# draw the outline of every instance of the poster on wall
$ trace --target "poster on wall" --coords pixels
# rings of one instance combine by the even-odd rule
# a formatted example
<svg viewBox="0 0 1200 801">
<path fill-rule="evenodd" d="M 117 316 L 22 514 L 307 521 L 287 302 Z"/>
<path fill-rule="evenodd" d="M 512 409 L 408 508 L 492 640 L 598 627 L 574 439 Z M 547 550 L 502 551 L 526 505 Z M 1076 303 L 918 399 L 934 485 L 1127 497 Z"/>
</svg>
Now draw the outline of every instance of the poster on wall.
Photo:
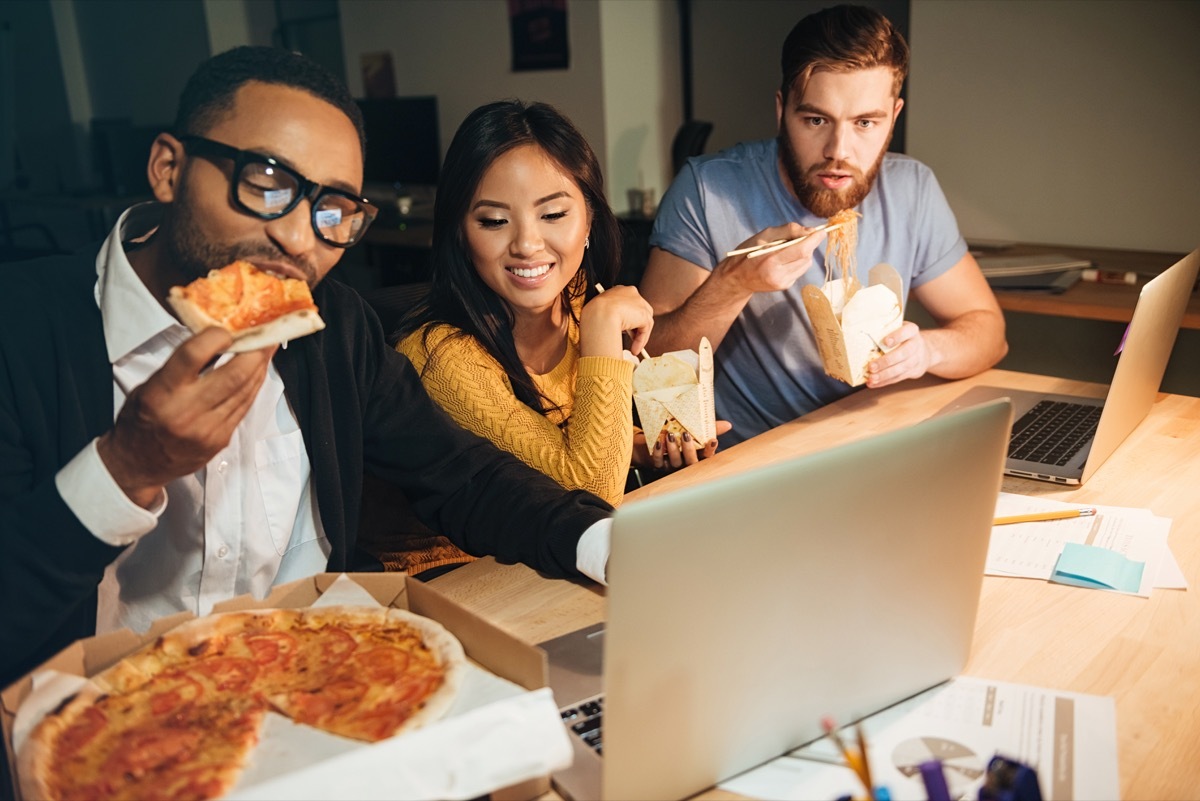
<svg viewBox="0 0 1200 801">
<path fill-rule="evenodd" d="M 395 76 L 391 52 L 386 51 L 361 54 L 361 65 L 365 98 L 390 98 L 396 96 Z"/>
<path fill-rule="evenodd" d="M 541 70 L 567 69 L 569 65 L 569 53 L 567 19 L 567 0 L 508 0 L 512 49 L 512 68 L 513 72 Z"/>
</svg>

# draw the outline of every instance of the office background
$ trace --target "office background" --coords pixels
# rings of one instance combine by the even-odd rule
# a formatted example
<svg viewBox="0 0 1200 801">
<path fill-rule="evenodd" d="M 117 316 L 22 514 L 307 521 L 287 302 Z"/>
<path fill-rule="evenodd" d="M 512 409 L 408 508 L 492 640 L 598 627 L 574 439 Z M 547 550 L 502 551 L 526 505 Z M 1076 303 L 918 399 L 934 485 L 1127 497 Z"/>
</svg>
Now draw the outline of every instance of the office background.
<svg viewBox="0 0 1200 801">
<path fill-rule="evenodd" d="M 797 19 L 833 0 L 567 0 L 569 68 L 514 73 L 507 0 L 19 0 L 0 3 L 0 192 L 81 193 L 101 182 L 92 128 L 121 119 L 145 131 L 170 121 L 181 85 L 201 59 L 239 44 L 282 44 L 302 50 L 343 74 L 355 95 L 363 94 L 363 55 L 389 53 L 398 95 L 436 95 L 442 150 L 466 112 L 483 102 L 508 96 L 555 103 L 579 125 L 602 158 L 613 208 L 624 212 L 628 188 L 651 188 L 659 198 L 671 180 L 671 142 L 686 114 L 714 123 L 707 150 L 773 134 L 780 43 Z M 1200 26 L 1200 3 L 1180 0 L 860 0 L 884 9 L 906 28 L 913 52 L 904 113 L 904 150 L 934 167 L 968 238 L 1186 253 L 1200 244 L 1200 162 L 1195 143 L 1200 124 L 1200 65 L 1192 41 Z M 1114 323 L 1064 322 L 1038 315 L 1008 315 L 1014 354 L 1002 366 L 1105 382 L 1111 376 Z M 46 224 L 65 248 L 84 244 L 101 213 L 94 207 L 9 205 L 11 225 Z M 1200 394 L 1200 379 L 1190 370 L 1169 370 L 1165 389 Z M 1200 351 L 1200 331 L 1183 331 L 1179 342 L 1189 361 Z M 133 147 L 133 173 L 144 169 L 144 144 Z"/>
<path fill-rule="evenodd" d="M 339 58 L 351 89 L 362 93 L 361 55 L 379 50 L 392 53 L 397 93 L 438 95 L 443 148 L 466 111 L 487 100 L 511 96 L 555 102 L 581 126 L 603 158 L 614 208 L 624 209 L 627 188 L 643 185 L 661 194 L 670 180 L 670 141 L 683 118 L 679 0 L 567 0 L 571 67 L 565 70 L 511 73 L 507 4 L 501 0 L 22 0 L 0 4 L 0 118 L 0 189 L 16 180 L 11 154 L 16 149 L 26 185 L 48 191 L 77 190 L 91 181 L 87 130 L 90 120 L 127 117 L 144 126 L 170 120 L 179 88 L 199 59 L 241 43 L 267 43 L 284 27 L 294 43 L 326 59 Z M 1174 251 L 1191 250 L 1200 232 L 1200 159 L 1195 150 L 1195 132 L 1200 129 L 1200 66 L 1192 41 L 1200 26 L 1200 4 L 1183 0 L 910 0 L 908 25 L 913 54 L 905 117 L 908 152 L 934 167 L 968 237 Z M 690 0 L 694 116 L 714 122 L 709 150 L 772 133 L 779 43 L 795 19 L 828 3 L 805 0 Z"/>
</svg>

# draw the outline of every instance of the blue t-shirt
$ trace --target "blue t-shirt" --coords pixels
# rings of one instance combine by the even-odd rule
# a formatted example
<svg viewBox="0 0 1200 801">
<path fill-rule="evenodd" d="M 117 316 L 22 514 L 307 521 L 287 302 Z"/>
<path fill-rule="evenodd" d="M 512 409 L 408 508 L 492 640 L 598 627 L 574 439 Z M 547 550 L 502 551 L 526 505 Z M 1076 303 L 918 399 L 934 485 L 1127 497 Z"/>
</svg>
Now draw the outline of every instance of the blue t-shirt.
<svg viewBox="0 0 1200 801">
<path fill-rule="evenodd" d="M 725 448 L 844 397 L 855 389 L 825 374 L 801 295 L 804 284 L 823 284 L 826 241 L 814 253 L 814 264 L 788 291 L 754 294 L 715 352 L 714 388 L 717 418 L 732 421 L 734 430 L 721 438 Z M 648 243 L 711 271 L 727 253 L 763 229 L 796 222 L 811 228 L 826 222 L 800 205 L 779 175 L 777 145 L 774 139 L 741 144 L 712 155 L 690 159 L 663 197 Z M 932 170 L 910 157 L 887 153 L 872 190 L 861 204 L 856 257 L 859 282 L 867 286 L 869 269 L 883 262 L 895 268 L 902 278 L 905 304 L 910 289 L 940 276 L 961 260 L 968 248 Z"/>
</svg>

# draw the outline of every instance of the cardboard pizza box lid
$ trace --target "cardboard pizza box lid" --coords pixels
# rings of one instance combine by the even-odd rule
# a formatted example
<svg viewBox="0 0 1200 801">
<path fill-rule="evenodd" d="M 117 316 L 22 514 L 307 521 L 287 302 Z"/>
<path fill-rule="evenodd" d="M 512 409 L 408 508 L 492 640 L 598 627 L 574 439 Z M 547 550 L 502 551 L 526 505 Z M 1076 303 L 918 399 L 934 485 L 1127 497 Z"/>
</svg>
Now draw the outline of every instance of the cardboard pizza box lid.
<svg viewBox="0 0 1200 801">
<path fill-rule="evenodd" d="M 545 652 L 526 643 L 462 607 L 433 588 L 402 573 L 368 573 L 362 574 L 322 573 L 275 587 L 263 600 L 245 595 L 214 605 L 213 613 L 272 608 L 299 608 L 313 605 L 339 578 L 348 577 L 382 605 L 411 611 L 438 621 L 460 640 L 468 657 L 488 671 L 529 691 L 546 692 L 547 668 Z M 125 629 L 78 640 L 0 692 L 0 714 L 14 797 L 20 801 L 12 736 L 17 710 L 32 690 L 32 676 L 39 671 L 50 669 L 78 676 L 93 676 L 172 628 L 195 617 L 186 611 L 155 622 L 143 635 Z M 514 774 L 512 783 L 489 793 L 498 801 L 523 801 L 543 795 L 550 790 L 549 775 L 520 779 Z M 382 754 L 388 740 L 371 747 Z"/>
<path fill-rule="evenodd" d="M 843 293 L 841 278 L 823 286 L 807 285 L 802 288 L 801 295 L 812 325 L 826 374 L 852 386 L 865 385 L 867 364 L 881 353 L 876 344 L 903 324 L 902 281 L 894 268 L 881 262 L 870 270 L 868 286 L 864 289 L 853 279 Z"/>
</svg>

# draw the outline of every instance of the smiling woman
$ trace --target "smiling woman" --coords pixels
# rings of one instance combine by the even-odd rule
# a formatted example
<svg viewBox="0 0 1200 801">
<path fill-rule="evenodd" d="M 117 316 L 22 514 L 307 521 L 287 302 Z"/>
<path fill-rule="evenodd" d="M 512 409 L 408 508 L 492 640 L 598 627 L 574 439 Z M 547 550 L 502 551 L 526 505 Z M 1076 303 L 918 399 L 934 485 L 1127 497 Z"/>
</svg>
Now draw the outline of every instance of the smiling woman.
<svg viewBox="0 0 1200 801">
<path fill-rule="evenodd" d="M 621 500 L 633 447 L 631 363 L 623 359 L 623 332 L 629 331 L 640 350 L 652 325 L 652 310 L 633 287 L 615 287 L 600 297 L 594 286 L 610 286 L 619 265 L 619 231 L 606 199 L 597 156 L 568 118 L 547 104 L 506 101 L 481 106 L 464 119 L 447 152 L 435 207 L 433 275 L 427 303 L 405 318 L 400 348 L 417 366 L 430 393 L 463 425 L 515 454 L 569 488 L 585 488 L 616 504 Z"/>
<path fill-rule="evenodd" d="M 484 105 L 468 115 L 453 138 L 444 160 L 435 206 L 430 294 L 402 320 L 398 348 L 416 365 L 427 391 L 461 426 L 492 441 L 570 489 L 585 489 L 616 505 L 622 499 L 633 452 L 632 363 L 623 358 L 623 333 L 630 332 L 635 349 L 643 347 L 653 322 L 652 311 L 634 287 L 610 286 L 619 266 L 620 234 L 607 202 L 597 157 L 569 119 L 547 104 L 506 101 Z M 398 552 L 391 546 L 380 556 L 386 564 L 416 573 L 449 561 L 469 559 L 465 554 L 448 555 L 443 544 L 425 549 L 426 539 L 414 551 Z M 600 296 L 594 286 L 612 287 Z"/>
</svg>

